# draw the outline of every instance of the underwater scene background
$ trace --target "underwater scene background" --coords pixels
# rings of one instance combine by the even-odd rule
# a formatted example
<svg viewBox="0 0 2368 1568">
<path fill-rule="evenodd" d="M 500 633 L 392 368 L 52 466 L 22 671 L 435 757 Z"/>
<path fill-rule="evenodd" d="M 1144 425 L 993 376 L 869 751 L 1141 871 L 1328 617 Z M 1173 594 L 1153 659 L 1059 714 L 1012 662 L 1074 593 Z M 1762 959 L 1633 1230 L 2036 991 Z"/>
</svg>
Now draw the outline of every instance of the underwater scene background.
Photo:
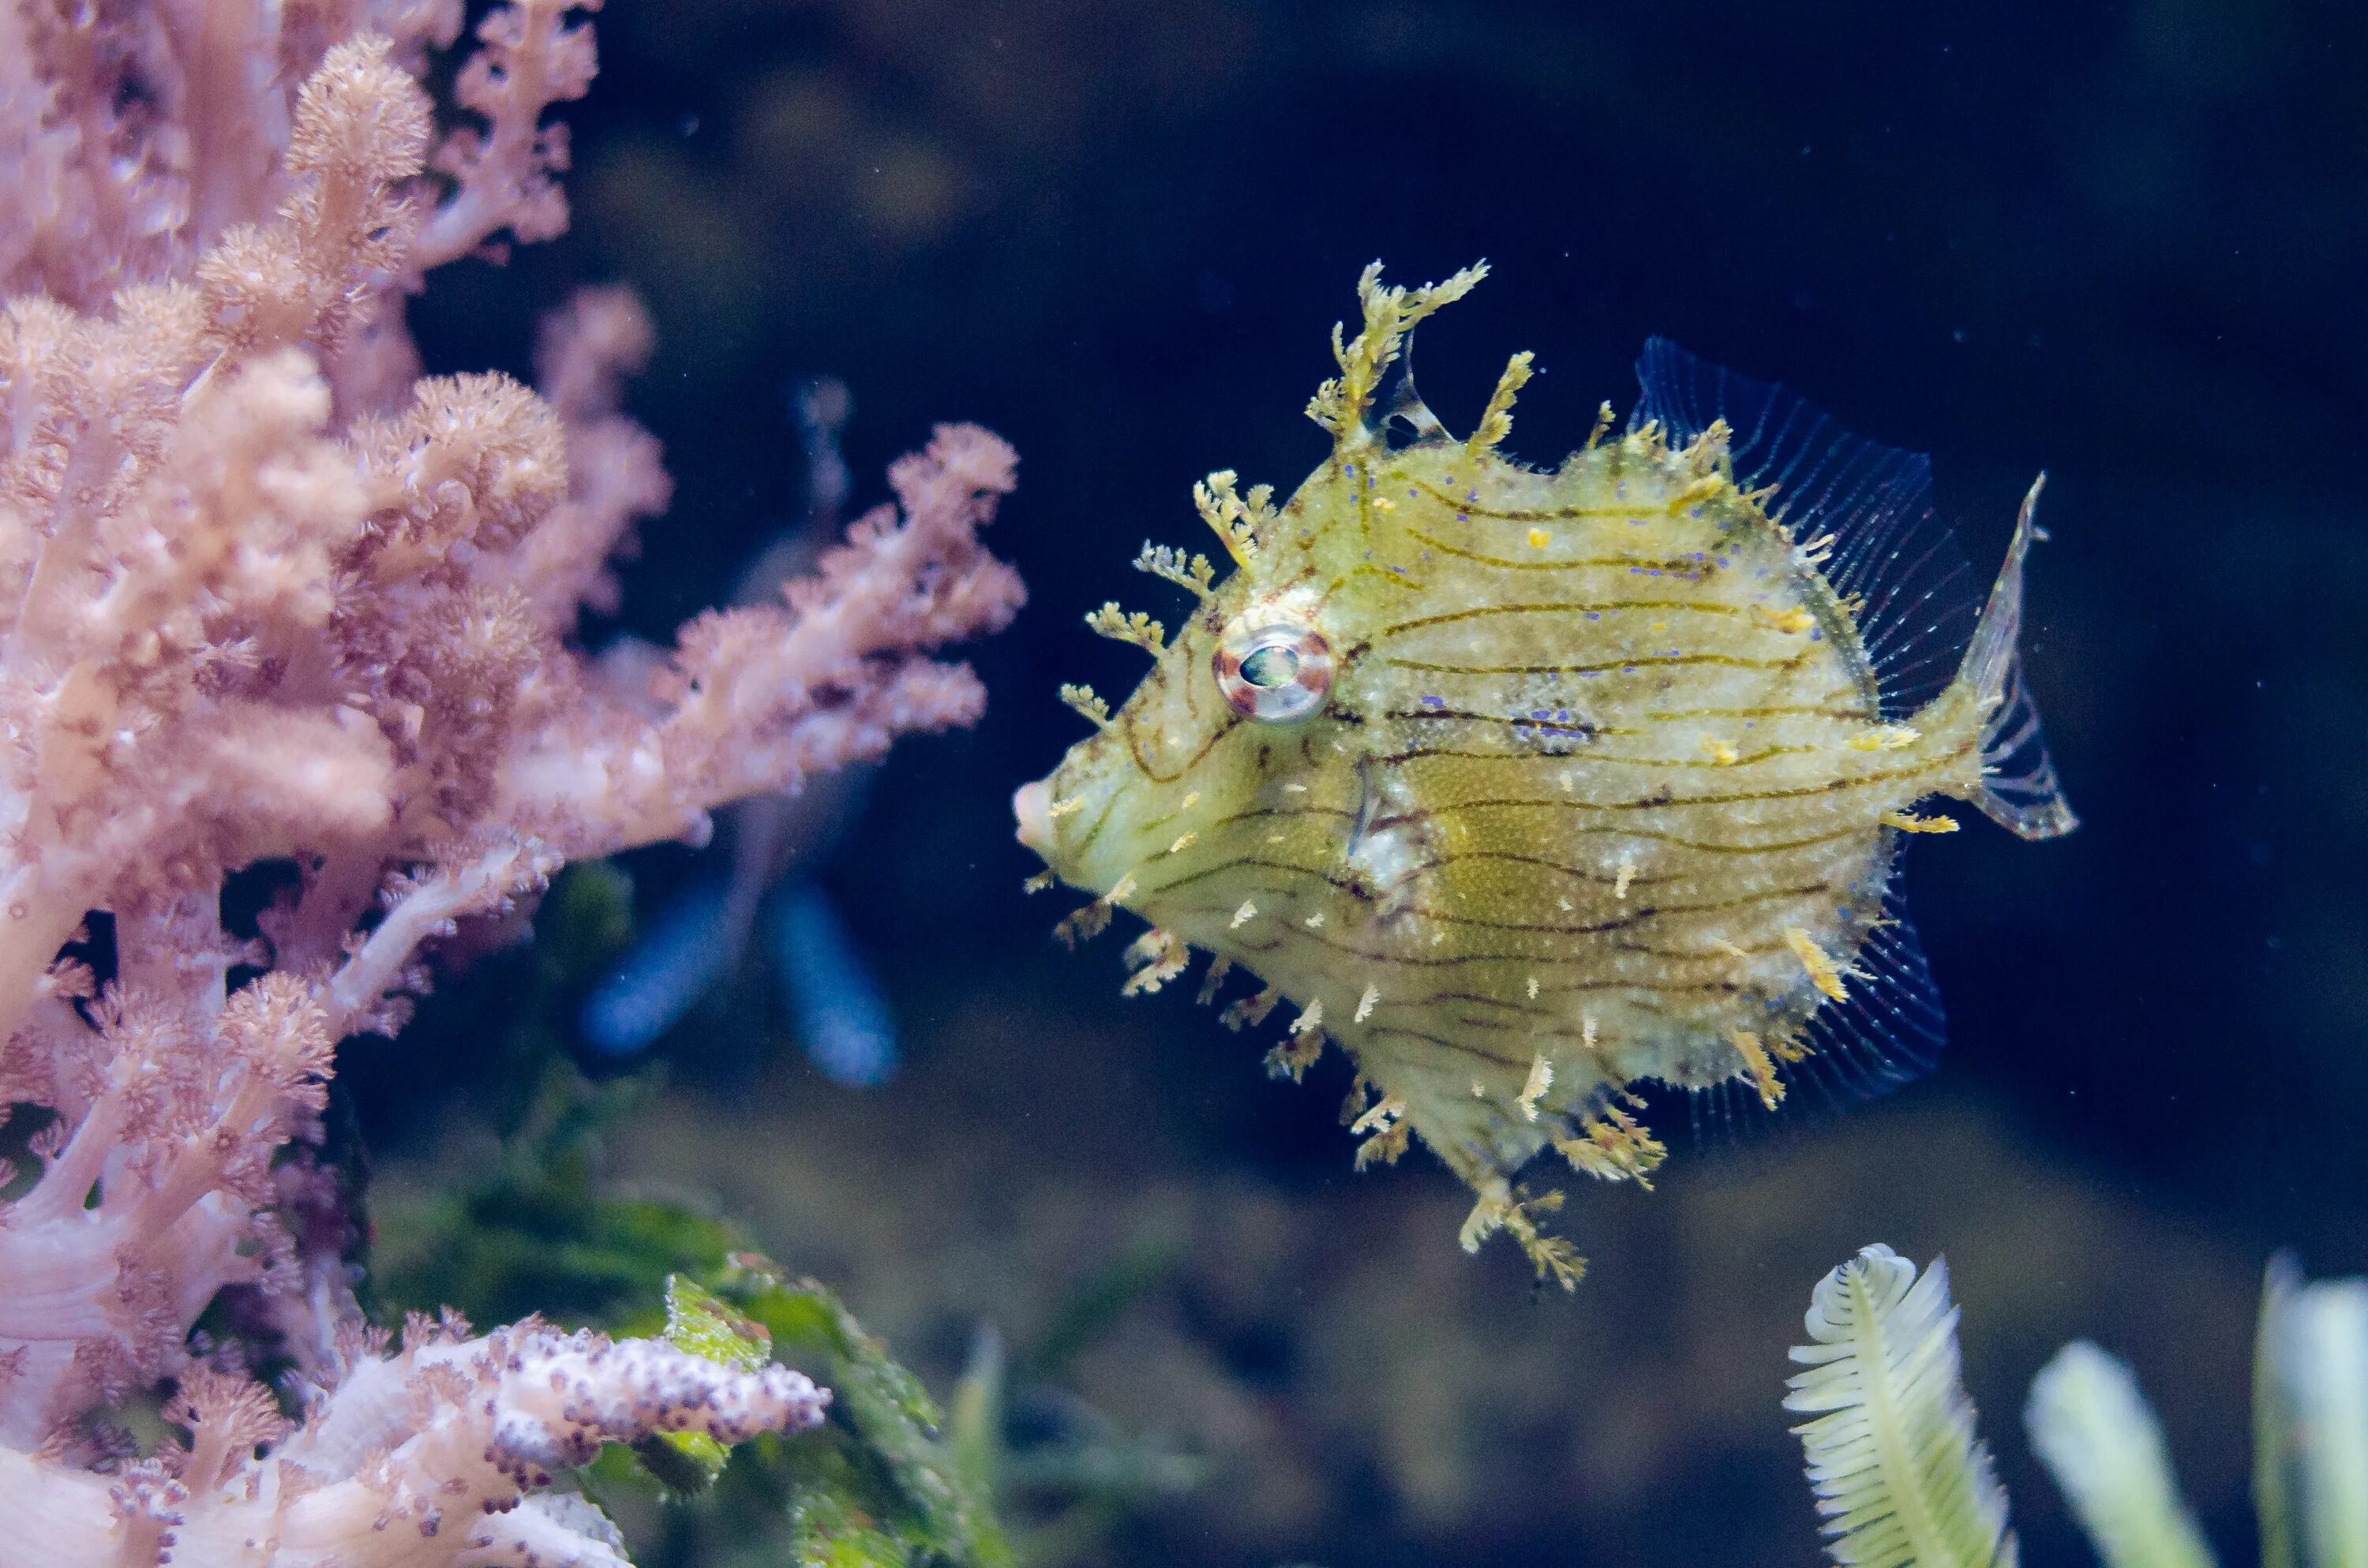
<svg viewBox="0 0 2368 1568">
<path fill-rule="evenodd" d="M 2368 1269 L 2362 1150 L 2363 566 L 2359 447 L 2368 354 L 2368 103 L 2356 89 L 2368 22 L 2353 11 L 2271 1 L 2009 7 L 1339 4 L 1323 0 L 678 0 L 603 12 L 599 81 L 573 109 L 576 225 L 558 243 L 448 269 L 412 312 L 431 369 L 527 365 L 534 309 L 579 281 L 628 281 L 654 310 L 660 348 L 628 403 L 666 441 L 677 497 L 627 570 L 625 631 L 652 636 L 734 593 L 751 560 L 805 515 L 811 482 L 791 389 L 834 376 L 853 393 L 841 440 L 858 508 L 934 419 L 976 419 L 1019 449 L 1022 478 L 994 539 L 1032 596 L 1015 629 L 975 651 L 992 700 L 975 732 L 904 743 L 802 864 L 849 944 L 802 987 L 878 986 L 901 1060 L 876 1088 L 819 1065 L 759 941 L 646 1055 L 602 1056 L 576 1019 L 628 939 L 712 866 L 672 849 L 562 883 L 534 947 L 447 983 L 395 1051 L 347 1053 L 338 1099 L 372 1162 L 384 1301 L 581 1316 L 615 1308 L 593 1251 L 541 1262 L 450 1243 L 452 1204 L 559 1122 L 597 1121 L 553 1188 L 661 1195 L 734 1221 L 785 1267 L 822 1278 L 935 1389 L 949 1390 L 991 1324 L 1010 1359 L 1014 1449 L 1083 1431 L 1103 1460 L 1041 1560 L 1122 1563 L 1807 1562 L 1817 1528 L 1778 1396 L 1810 1284 L 1865 1242 L 1950 1259 L 1967 1367 L 2032 1562 L 2086 1552 L 2014 1419 L 2038 1365 L 2076 1335 L 2129 1358 L 2155 1401 L 2192 1500 L 2224 1558 L 2252 1555 L 2244 1408 L 2261 1267 L 2283 1245 L 2319 1276 Z M 1135 549 L 1192 535 L 1191 482 L 1220 467 L 1289 487 L 1325 450 L 1301 410 L 1366 261 L 1418 282 L 1486 256 L 1494 276 L 1421 344 L 1425 393 L 1440 409 L 1477 409 L 1512 347 L 1539 353 L 1509 449 L 1544 463 L 1582 441 L 1603 398 L 1625 413 L 1648 334 L 1797 391 L 1870 439 L 1934 453 L 1940 505 L 1986 574 L 2037 470 L 2052 539 L 2032 559 L 2026 666 L 2083 830 L 2032 846 L 1983 824 L 1918 846 L 1907 886 L 1951 1020 L 1939 1072 L 1879 1101 L 1673 1134 L 1656 1191 L 1584 1184 L 1560 1221 L 1592 1264 L 1576 1295 L 1537 1290 L 1517 1252 L 1453 1245 L 1468 1195 L 1430 1158 L 1352 1176 L 1337 1053 L 1293 1087 L 1178 991 L 1121 1001 L 1117 939 L 1064 953 L 1008 805 L 1080 733 L 1059 683 L 1125 692 L 1142 664 L 1079 622 L 1107 597 L 1145 601 Z M 658 1518 L 642 1562 L 694 1561 L 695 1528 Z M 547 1075 L 550 1060 L 578 1062 L 597 1092 Z"/>
</svg>

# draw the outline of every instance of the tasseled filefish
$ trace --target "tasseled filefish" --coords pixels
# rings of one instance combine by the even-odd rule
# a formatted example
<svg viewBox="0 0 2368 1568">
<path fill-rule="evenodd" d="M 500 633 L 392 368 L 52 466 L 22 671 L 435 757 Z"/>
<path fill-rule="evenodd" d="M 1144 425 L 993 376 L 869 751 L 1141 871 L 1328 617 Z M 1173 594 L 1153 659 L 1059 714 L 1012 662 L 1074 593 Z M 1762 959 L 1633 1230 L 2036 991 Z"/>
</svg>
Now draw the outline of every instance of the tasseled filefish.
<svg viewBox="0 0 2368 1568">
<path fill-rule="evenodd" d="M 1348 1114 L 1365 1162 L 1394 1159 L 1417 1134 L 1478 1193 L 1464 1244 L 1503 1229 L 1521 1242 L 1542 1277 L 1575 1282 L 1581 1260 L 1536 1222 L 1560 1195 L 1528 1196 L 1512 1178 L 1548 1145 L 1593 1176 L 1643 1179 L 1664 1153 L 1635 1115 L 1642 1080 L 1701 1090 L 1736 1082 L 1771 1108 L 1804 1074 L 1869 1090 L 1928 1065 L 1941 1040 L 1942 1013 L 1896 885 L 1902 835 L 1956 827 L 1918 803 L 1953 797 L 2029 839 L 2074 827 L 2020 676 L 2016 649 L 2035 483 L 1987 603 L 1930 504 L 1930 461 L 1847 435 L 1788 392 L 1712 368 L 1656 339 L 1639 362 L 1643 401 L 1623 432 L 1606 403 L 1593 437 L 1556 470 L 1530 470 L 1499 454 L 1531 356 L 1514 355 L 1472 435 L 1455 438 L 1415 395 L 1403 361 L 1411 327 L 1479 282 L 1485 266 L 1418 290 L 1383 286 L 1377 265 L 1360 281 L 1363 321 L 1308 409 L 1335 449 L 1285 505 L 1214 473 L 1195 496 L 1237 568 L 1221 583 L 1206 559 L 1146 544 L 1137 564 L 1198 597 L 1173 640 L 1150 618 L 1105 606 L 1088 624 L 1151 651 L 1156 665 L 1116 714 L 1082 687 L 1063 693 L 1098 729 L 1015 800 L 1021 836 L 1056 878 L 1097 895 L 1063 926 L 1071 938 L 1098 931 L 1121 906 L 1153 923 L 1129 952 L 1134 991 L 1174 978 L 1196 946 L 1216 955 L 1206 995 L 1231 968 L 1253 970 L 1264 988 L 1226 1010 L 1236 1025 L 1292 1006 L 1270 1065 L 1295 1077 L 1330 1039 L 1347 1047 L 1360 1074 Z"/>
<path fill-rule="evenodd" d="M 850 1087 L 878 1087 L 894 1073 L 898 1059 L 895 1031 L 879 986 L 825 892 L 810 876 L 860 803 L 873 768 L 860 766 L 816 776 L 795 794 L 762 796 L 741 801 L 723 813 L 721 832 L 729 854 L 724 876 L 700 878 L 666 906 L 587 999 L 578 1020 L 586 1041 L 603 1057 L 626 1058 L 646 1050 L 679 1024 L 704 994 L 736 971 L 762 914 L 762 949 L 806 1055 L 830 1081 Z M 806 449 L 806 517 L 766 549 L 742 575 L 734 603 L 768 601 L 837 540 L 850 481 L 837 441 L 852 403 L 844 383 L 825 378 L 796 387 L 791 407 Z M 659 660 L 657 650 L 612 649 L 607 658 Z"/>
</svg>

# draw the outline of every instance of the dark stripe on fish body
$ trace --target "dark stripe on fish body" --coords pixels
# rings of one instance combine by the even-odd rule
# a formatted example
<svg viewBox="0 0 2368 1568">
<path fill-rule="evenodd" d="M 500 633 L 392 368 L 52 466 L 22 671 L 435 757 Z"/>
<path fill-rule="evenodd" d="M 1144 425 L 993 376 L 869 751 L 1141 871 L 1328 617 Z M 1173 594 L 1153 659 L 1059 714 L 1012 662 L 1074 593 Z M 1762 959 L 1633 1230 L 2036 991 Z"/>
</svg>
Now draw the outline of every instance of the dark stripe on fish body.
<svg viewBox="0 0 2368 1568">
<path fill-rule="evenodd" d="M 1685 849 L 1717 854 L 1754 854 L 1807 847 L 1865 833 L 1865 828 L 1853 825 L 1806 837 L 1759 844 L 1715 842 L 1644 827 L 1620 827 L 1569 824 L 1559 830 L 1565 833 L 1641 839 Z M 1224 819 L 1225 824 L 1269 817 L 1330 816 L 1353 821 L 1353 813 L 1336 808 L 1311 805 L 1296 807 L 1265 807 Z M 1569 801 L 1495 801 L 1461 803 L 1445 813 L 1485 806 L 1527 806 L 1543 808 L 1571 804 Z"/>
<path fill-rule="evenodd" d="M 1442 869 L 1468 862 L 1505 862 L 1564 874 L 1577 880 L 1611 886 L 1617 883 L 1617 876 L 1556 861 L 1542 857 L 1504 850 L 1479 849 L 1452 851 L 1441 857 L 1437 863 Z M 1677 879 L 1639 874 L 1631 877 L 1629 884 L 1632 888 L 1643 888 L 1666 883 Z"/>
<path fill-rule="evenodd" d="M 1961 759 L 1973 746 L 1969 746 L 1913 768 L 1869 774 L 1787 790 L 1679 798 L 1663 796 L 1620 801 L 1592 802 L 1570 799 L 1554 800 L 1492 799 L 1460 802 L 1445 811 L 1471 811 L 1487 809 L 1600 810 L 1683 809 L 1705 806 L 1815 797 L 1910 779 L 1945 769 L 1950 763 Z"/>
<path fill-rule="evenodd" d="M 1467 560 L 1504 571 L 1575 570 L 1593 568 L 1630 571 L 1656 569 L 1691 581 L 1704 581 L 1721 563 L 1713 560 L 1695 561 L 1689 557 L 1623 555 L 1574 559 L 1531 561 L 1490 556 L 1448 543 L 1409 528 L 1407 536 L 1428 548 L 1450 556 Z"/>
<path fill-rule="evenodd" d="M 1587 506 L 1545 509 L 1490 508 L 1469 499 L 1458 500 L 1418 480 L 1414 486 L 1436 502 L 1457 512 L 1486 519 L 1528 522 L 1592 519 L 1645 522 L 1660 521 L 1677 516 L 1676 507 L 1664 514 L 1629 505 Z"/>
<path fill-rule="evenodd" d="M 1821 882 L 1805 886 L 1769 890 L 1710 903 L 1639 907 L 1633 915 L 1604 922 L 1571 925 L 1554 923 L 1504 921 L 1426 909 L 1416 911 L 1425 918 L 1441 926 L 1460 926 L 1486 930 L 1563 936 L 1591 936 L 1628 929 L 1647 920 L 1715 913 L 1765 903 L 1784 902 L 1830 893 L 1830 883 Z"/>
<path fill-rule="evenodd" d="M 1480 751 L 1426 746 L 1378 758 L 1386 765 L 1400 765 L 1420 760 L 1449 759 L 1512 763 L 1561 768 L 1622 766 L 1665 768 L 1710 768 L 1742 767 L 1780 756 L 1815 754 L 1825 748 L 1804 745 L 1774 745 L 1728 760 L 1705 757 L 1631 757 L 1591 751 L 1543 756 L 1529 753 Z"/>
<path fill-rule="evenodd" d="M 1656 722 L 1683 721 L 1691 719 L 1728 717 L 1748 719 L 1791 716 L 1817 717 L 1862 724 L 1875 718 L 1874 713 L 1852 709 L 1838 709 L 1821 705 L 1772 705 L 1764 707 L 1727 708 L 1715 707 L 1648 712 L 1640 716 L 1645 720 Z"/>
<path fill-rule="evenodd" d="M 1597 936 L 1640 926 L 1652 919 L 1671 919 L 1691 915 L 1716 915 L 1765 903 L 1781 903 L 1830 893 L 1834 883 L 1820 881 L 1793 888 L 1770 888 L 1703 903 L 1640 905 L 1617 918 L 1573 925 L 1554 921 L 1503 921 L 1475 915 L 1456 915 L 1415 903 L 1411 915 L 1436 926 L 1467 926 L 1477 931 L 1526 931 L 1542 936 Z M 1328 871 L 1277 859 L 1241 858 L 1143 888 L 1144 898 L 1156 898 L 1235 870 L 1280 871 L 1323 883 L 1360 903 L 1374 903 L 1365 890 Z M 1304 939 L 1353 952 L 1365 952 L 1351 943 L 1339 943 L 1322 926 L 1296 926 Z M 1279 893 L 1288 896 L 1288 888 L 1279 888 Z M 1562 960 L 1575 965 L 1579 960 Z"/>
<path fill-rule="evenodd" d="M 1459 709 L 1441 708 L 1417 710 L 1392 710 L 1381 715 L 1385 720 L 1429 722 L 1459 722 L 1540 732 L 1548 734 L 1592 741 L 1604 735 L 1636 736 L 1645 733 L 1634 729 L 1603 727 L 1583 720 L 1542 719 L 1532 715 L 1502 715 Z M 1508 754 L 1511 756 L 1530 756 L 1533 754 Z"/>
<path fill-rule="evenodd" d="M 1365 563 L 1355 569 L 1351 575 L 1359 577 L 1368 576 L 1376 578 L 1395 588 L 1409 591 L 1424 591 L 1426 584 L 1407 579 L 1400 569 L 1380 567 Z"/>
<path fill-rule="evenodd" d="M 1685 612 L 1732 617 L 1746 613 L 1743 607 L 1714 601 L 1706 603 L 1691 600 L 1628 600 L 1608 599 L 1484 606 L 1429 616 L 1380 628 L 1375 637 L 1388 637 L 1431 626 L 1456 624 L 1492 617 L 1531 614 L 1581 614 L 1644 610 Z"/>
<path fill-rule="evenodd" d="M 1768 671 L 1794 671 L 1806 660 L 1808 649 L 1801 654 L 1782 661 L 1765 661 L 1715 653 L 1641 654 L 1596 664 L 1492 665 L 1453 665 L 1392 657 L 1383 662 L 1392 667 L 1426 673 L 1464 676 L 1596 674 L 1658 667 L 1713 665 Z"/>
</svg>

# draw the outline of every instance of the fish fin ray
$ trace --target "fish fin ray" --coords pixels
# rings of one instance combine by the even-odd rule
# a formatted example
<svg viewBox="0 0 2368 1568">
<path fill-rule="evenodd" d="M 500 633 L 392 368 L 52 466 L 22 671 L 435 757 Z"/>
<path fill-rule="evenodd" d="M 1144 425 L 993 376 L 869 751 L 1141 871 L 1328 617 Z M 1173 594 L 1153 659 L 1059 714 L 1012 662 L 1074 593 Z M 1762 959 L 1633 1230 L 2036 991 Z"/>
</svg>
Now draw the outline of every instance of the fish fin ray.
<svg viewBox="0 0 2368 1568">
<path fill-rule="evenodd" d="M 1773 1108 L 1764 1104 L 1748 1078 L 1739 1074 L 1693 1088 L 1662 1085 L 1646 1091 L 1645 1121 L 1654 1121 L 1682 1095 L 1694 1143 L 1739 1153 L 1771 1139 L 1778 1146 L 1870 1099 L 1887 1094 L 1933 1070 L 1945 1039 L 1945 1015 L 1928 962 L 1900 892 L 1895 858 L 1884 902 L 1883 920 L 1861 943 L 1846 973 L 1847 1000 L 1822 1004 L 1802 1029 L 1806 1052 L 1780 1069 L 1787 1093 Z"/>
<path fill-rule="evenodd" d="M 1855 622 L 1876 676 L 1882 718 L 1904 720 L 1947 687 L 1976 624 L 1979 585 L 1952 532 L 1932 511 L 1930 459 L 1856 437 L 1782 386 L 1751 380 L 1697 358 L 1664 338 L 1650 338 L 1636 366 L 1642 395 L 1634 423 L 1658 422 L 1670 446 L 1684 446 L 1722 418 L 1730 429 L 1728 454 L 1736 482 L 1748 490 L 1775 485 L 1769 514 L 1802 542 L 1830 535 L 1834 543 L 1820 570 L 1838 594 L 1862 601 Z"/>
<path fill-rule="evenodd" d="M 1823 1004 L 1810 1018 L 1806 1029 L 1814 1047 L 1801 1066 L 1816 1063 L 1838 1095 L 1861 1100 L 1878 1096 L 1930 1071 L 1936 1065 L 1947 1033 L 1945 1013 L 1924 951 L 1899 886 L 1900 854 L 1896 846 L 1884 895 L 1883 922 L 1867 934 L 1852 959 L 1845 1002 Z"/>
<path fill-rule="evenodd" d="M 2025 839 L 2045 839 L 2063 835 L 2078 825 L 2046 747 L 2039 716 L 2023 677 L 2019 645 L 2021 624 L 2023 567 L 2031 542 L 2041 536 L 2033 519 L 2035 504 L 2045 480 L 2043 473 L 2024 498 L 2003 567 L 1983 609 L 1964 660 L 1962 675 L 1988 709 L 1980 752 L 1984 779 L 1973 803 L 1994 821 Z"/>
</svg>

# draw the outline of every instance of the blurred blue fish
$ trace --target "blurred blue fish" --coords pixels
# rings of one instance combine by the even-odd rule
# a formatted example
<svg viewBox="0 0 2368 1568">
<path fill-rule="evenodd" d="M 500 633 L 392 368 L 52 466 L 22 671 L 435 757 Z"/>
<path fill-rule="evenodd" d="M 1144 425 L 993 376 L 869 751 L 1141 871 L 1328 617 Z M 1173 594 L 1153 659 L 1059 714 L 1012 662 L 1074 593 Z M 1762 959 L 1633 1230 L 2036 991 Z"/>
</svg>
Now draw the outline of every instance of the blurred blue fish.
<svg viewBox="0 0 2368 1568">
<path fill-rule="evenodd" d="M 891 1078 L 899 1060 L 894 1026 L 881 989 L 828 896 L 811 877 L 860 803 L 871 769 L 860 767 L 814 778 L 796 794 L 756 797 L 718 813 L 718 830 L 729 855 L 724 875 L 700 877 L 666 906 L 587 998 L 580 1016 L 580 1030 L 593 1051 L 614 1060 L 638 1055 L 672 1030 L 706 994 L 735 974 L 762 918 L 762 951 L 807 1057 L 829 1081 L 850 1087 L 876 1087 Z M 745 573 L 734 603 L 764 602 L 837 540 L 850 477 L 838 449 L 838 435 L 852 406 L 846 387 L 831 379 L 800 386 L 791 403 L 808 460 L 807 517 L 768 547 Z M 655 661 L 657 650 L 627 645 L 604 655 L 613 665 Z"/>
<path fill-rule="evenodd" d="M 894 1073 L 897 1059 L 893 1026 L 884 1000 L 829 897 L 812 881 L 797 880 L 781 886 L 772 897 L 767 926 L 770 958 L 807 1056 L 829 1080 L 849 1087 L 876 1087 Z"/>
</svg>

